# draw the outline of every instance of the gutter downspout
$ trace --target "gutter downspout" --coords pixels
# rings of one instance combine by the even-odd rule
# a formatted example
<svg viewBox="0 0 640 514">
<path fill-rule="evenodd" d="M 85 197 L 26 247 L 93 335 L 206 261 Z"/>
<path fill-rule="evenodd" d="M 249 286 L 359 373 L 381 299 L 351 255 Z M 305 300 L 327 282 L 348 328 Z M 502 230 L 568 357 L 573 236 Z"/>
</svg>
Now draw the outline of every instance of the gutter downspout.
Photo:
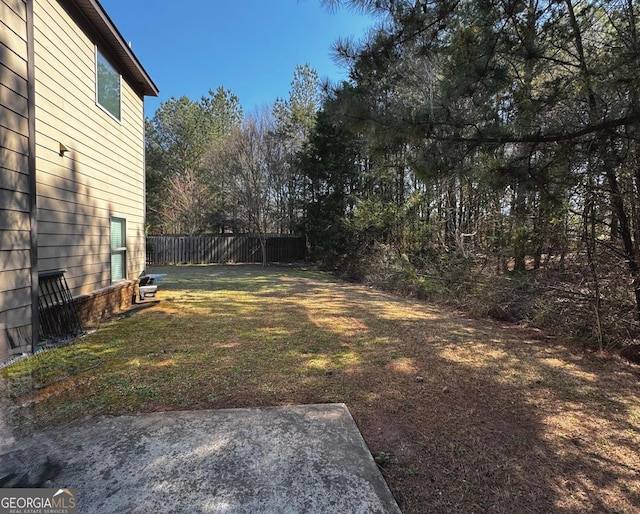
<svg viewBox="0 0 640 514">
<path fill-rule="evenodd" d="M 34 0 L 26 0 L 27 44 L 27 53 L 28 61 L 27 65 L 28 81 L 28 132 L 29 136 L 28 145 L 29 153 L 28 158 L 29 180 L 30 237 L 31 246 L 30 251 L 31 268 L 32 336 L 31 351 L 34 352 L 39 340 L 39 318 L 38 299 L 39 295 L 38 266 L 37 190 L 36 169 L 36 126 L 35 113 L 36 109 L 35 102 L 35 71 L 34 58 L 35 54 L 34 27 Z"/>
</svg>

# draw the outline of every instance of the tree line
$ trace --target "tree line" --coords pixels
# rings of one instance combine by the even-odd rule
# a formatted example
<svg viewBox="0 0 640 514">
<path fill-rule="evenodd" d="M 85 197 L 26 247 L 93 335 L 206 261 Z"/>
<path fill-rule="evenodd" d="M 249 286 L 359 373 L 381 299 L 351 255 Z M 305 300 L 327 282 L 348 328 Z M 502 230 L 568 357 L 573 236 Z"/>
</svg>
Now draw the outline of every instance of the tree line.
<svg viewBox="0 0 640 514">
<path fill-rule="evenodd" d="M 160 105 L 153 118 L 146 121 L 147 229 L 152 234 L 168 233 L 172 234 L 233 233 L 294 233 L 300 226 L 301 171 L 296 167 L 296 156 L 314 125 L 316 113 L 320 106 L 318 73 L 308 65 L 296 67 L 289 98 L 277 100 L 273 106 L 245 114 L 236 95 L 221 86 L 196 102 L 184 96 L 178 99 L 172 98 Z"/>
<path fill-rule="evenodd" d="M 598 344 L 605 344 L 605 327 L 624 321 L 635 335 L 640 319 L 640 174 L 639 162 L 640 80 L 638 18 L 635 0 L 324 0 L 328 8 L 351 8 L 369 12 L 378 22 L 361 41 L 338 40 L 333 53 L 350 70 L 347 82 L 320 87 L 317 75 L 308 65 L 296 68 L 290 98 L 260 113 L 244 117 L 236 97 L 221 88 L 199 101 L 169 100 L 146 125 L 150 220 L 153 230 L 173 232 L 240 231 L 302 233 L 314 257 L 325 264 L 359 273 L 376 265 L 387 266 L 389 276 L 411 278 L 428 292 L 441 277 L 459 281 L 477 276 L 514 277 L 551 269 L 566 282 L 564 299 L 581 296 Z M 607 302 L 615 298 L 615 310 L 607 309 Z"/>
</svg>

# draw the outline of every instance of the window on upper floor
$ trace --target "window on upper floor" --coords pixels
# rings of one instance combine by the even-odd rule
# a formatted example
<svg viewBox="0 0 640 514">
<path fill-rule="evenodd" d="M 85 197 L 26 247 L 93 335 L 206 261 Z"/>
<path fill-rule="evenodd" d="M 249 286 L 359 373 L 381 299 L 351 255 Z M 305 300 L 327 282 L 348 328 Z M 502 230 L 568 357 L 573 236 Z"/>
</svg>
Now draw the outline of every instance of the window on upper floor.
<svg viewBox="0 0 640 514">
<path fill-rule="evenodd" d="M 96 103 L 117 120 L 120 121 L 121 117 L 121 76 L 96 46 Z"/>
</svg>

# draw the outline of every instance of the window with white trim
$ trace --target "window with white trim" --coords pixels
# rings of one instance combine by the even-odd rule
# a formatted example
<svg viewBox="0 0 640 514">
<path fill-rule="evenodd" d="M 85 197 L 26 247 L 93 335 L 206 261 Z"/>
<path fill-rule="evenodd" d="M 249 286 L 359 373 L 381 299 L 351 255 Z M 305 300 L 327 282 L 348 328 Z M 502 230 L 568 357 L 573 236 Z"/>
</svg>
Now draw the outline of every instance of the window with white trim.
<svg viewBox="0 0 640 514">
<path fill-rule="evenodd" d="M 115 282 L 126 278 L 126 255 L 127 251 L 126 246 L 126 219 L 113 217 L 111 220 L 110 236 L 111 256 L 111 281 Z"/>
<path fill-rule="evenodd" d="M 96 103 L 117 120 L 120 121 L 121 117 L 121 76 L 96 46 Z"/>
</svg>

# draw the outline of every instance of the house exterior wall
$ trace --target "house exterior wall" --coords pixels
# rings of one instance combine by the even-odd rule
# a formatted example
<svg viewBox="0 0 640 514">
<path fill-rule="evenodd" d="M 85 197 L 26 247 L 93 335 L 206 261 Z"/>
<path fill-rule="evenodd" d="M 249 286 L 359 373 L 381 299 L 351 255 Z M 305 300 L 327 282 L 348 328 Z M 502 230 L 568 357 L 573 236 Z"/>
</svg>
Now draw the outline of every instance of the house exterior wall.
<svg viewBox="0 0 640 514">
<path fill-rule="evenodd" d="M 35 113 L 38 225 L 38 264 L 40 272 L 58 269 L 67 269 L 65 277 L 74 296 L 87 294 L 111 285 L 110 221 L 112 217 L 126 219 L 127 263 L 127 278 L 136 279 L 144 268 L 144 128 L 143 95 L 132 88 L 122 76 L 121 83 L 121 121 L 116 120 L 96 103 L 96 45 L 109 58 L 109 48 L 101 44 L 99 38 L 82 30 L 58 0 L 34 0 L 34 19 Z M 60 144 L 69 150 L 60 156 Z M 117 59 L 111 58 L 112 63 L 117 69 Z"/>
<path fill-rule="evenodd" d="M 31 230 L 31 207 L 29 153 L 29 104 L 27 6 L 25 0 L 0 0 L 0 359 L 11 353 L 29 351 L 31 347 L 32 301 Z"/>
<path fill-rule="evenodd" d="M 12 353 L 29 352 L 36 341 L 39 321 L 38 302 L 38 273 L 62 269 L 81 313 L 94 320 L 128 307 L 137 278 L 144 268 L 144 127 L 143 96 L 159 92 L 99 5 L 93 0 L 0 0 L 0 360 Z M 96 48 L 121 76 L 121 116 L 116 120 L 96 103 Z M 110 232 L 113 217 L 126 221 L 126 279 L 112 283 Z M 61 144 L 68 150 L 62 154 Z"/>
</svg>

